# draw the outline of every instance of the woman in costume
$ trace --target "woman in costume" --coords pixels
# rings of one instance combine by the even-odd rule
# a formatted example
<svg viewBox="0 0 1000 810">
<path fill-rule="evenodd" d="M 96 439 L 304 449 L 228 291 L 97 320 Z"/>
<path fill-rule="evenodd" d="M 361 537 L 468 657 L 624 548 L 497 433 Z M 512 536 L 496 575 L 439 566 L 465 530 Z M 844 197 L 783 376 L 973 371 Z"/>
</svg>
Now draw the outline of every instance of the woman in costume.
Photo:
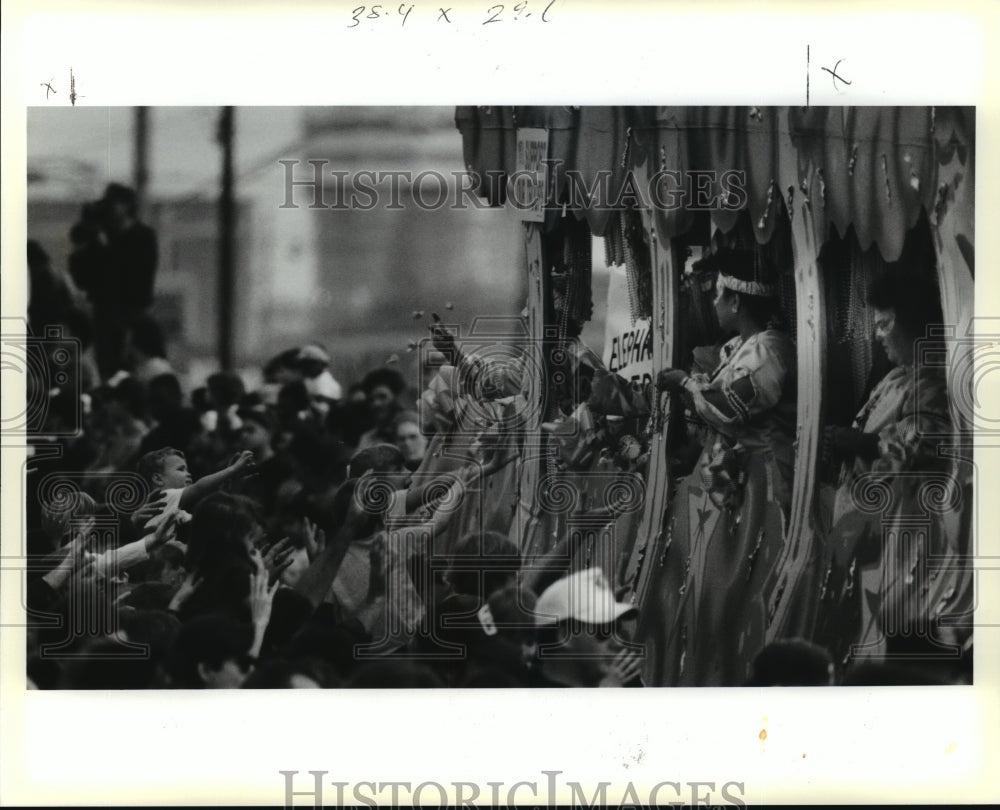
<svg viewBox="0 0 1000 810">
<path fill-rule="evenodd" d="M 790 503 L 796 414 L 796 349 L 787 333 L 771 326 L 778 302 L 776 286 L 766 279 L 753 251 L 726 249 L 703 260 L 695 270 L 713 269 L 718 272 L 714 308 L 722 329 L 736 335 L 722 346 L 718 364 L 712 372 L 691 374 L 679 369 L 665 369 L 658 374 L 658 388 L 683 396 L 690 410 L 705 424 L 706 443 L 692 473 L 680 481 L 666 517 L 666 551 L 659 560 L 644 562 L 663 566 L 656 598 L 644 609 L 642 637 L 657 649 L 647 662 L 646 682 L 676 685 L 740 685 L 748 676 L 754 655 L 764 646 L 764 636 L 774 600 L 781 598 L 773 573 L 784 541 L 784 520 Z"/>
<path fill-rule="evenodd" d="M 822 450 L 826 459 L 842 462 L 827 544 L 829 562 L 822 587 L 818 640 L 828 645 L 840 665 L 870 653 L 883 653 L 914 642 L 928 641 L 926 632 L 904 641 L 924 606 L 917 560 L 933 552 L 926 544 L 940 542 L 941 534 L 924 505 L 928 496 L 946 504 L 952 483 L 948 473 L 948 458 L 938 454 L 938 445 L 953 434 L 944 369 L 939 359 L 929 364 L 923 360 L 943 356 L 944 347 L 927 339 L 928 327 L 942 322 L 938 292 L 932 284 L 899 263 L 888 267 L 872 281 L 867 298 L 875 317 L 875 334 L 894 368 L 875 386 L 850 427 L 826 426 Z M 914 533 L 911 542 L 898 540 L 899 518 L 905 514 L 919 521 L 925 529 Z M 895 632 L 883 626 L 889 600 L 897 616 Z"/>
</svg>

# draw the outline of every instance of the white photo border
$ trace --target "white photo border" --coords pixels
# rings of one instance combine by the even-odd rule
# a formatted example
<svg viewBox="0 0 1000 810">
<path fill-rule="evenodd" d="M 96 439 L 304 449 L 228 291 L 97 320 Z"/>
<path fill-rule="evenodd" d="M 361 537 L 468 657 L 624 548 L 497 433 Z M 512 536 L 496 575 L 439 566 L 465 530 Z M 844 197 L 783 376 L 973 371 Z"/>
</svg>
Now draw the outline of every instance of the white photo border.
<svg viewBox="0 0 1000 810">
<path fill-rule="evenodd" d="M 998 11 L 988 3 L 871 3 L 849 7 L 768 4 L 766 11 L 724 4 L 553 2 L 547 21 L 525 19 L 483 26 L 492 2 L 417 1 L 404 26 L 394 19 L 349 26 L 360 2 L 331 0 L 284 5 L 264 2 L 122 4 L 17 0 L 3 6 L 2 308 L 4 317 L 22 317 L 26 298 L 23 248 L 26 238 L 25 109 L 47 103 L 40 83 L 74 69 L 82 106 L 145 105 L 549 104 L 805 104 L 807 45 L 810 51 L 810 104 L 965 104 L 977 106 L 978 243 L 977 316 L 1000 316 L 1000 229 L 996 228 L 1000 152 Z M 327 804 L 336 801 L 332 782 L 545 782 L 545 771 L 561 771 L 559 782 L 649 785 L 664 781 L 742 783 L 745 803 L 1000 801 L 1000 654 L 999 570 L 980 574 L 975 687 L 794 690 L 664 690 L 435 692 L 63 693 L 25 692 L 23 629 L 0 627 L 0 804 L 281 804 L 285 798 L 284 770 L 299 771 L 295 790 L 309 789 L 309 770 L 326 770 Z M 979 540 L 984 553 L 998 558 L 998 505 L 988 486 L 1000 470 L 996 449 L 978 449 Z M 3 548 L 17 541 L 21 468 L 9 447 L 3 449 Z M 7 572 L 2 572 L 2 625 L 24 608 Z M 816 68 L 839 60 L 853 84 L 845 89 Z M 987 407 L 1000 405 L 1000 389 L 994 379 L 979 391 Z M 435 20 L 444 5 L 453 7 L 452 24 Z M 4 387 L 3 397 L 15 403 L 24 393 Z"/>
</svg>

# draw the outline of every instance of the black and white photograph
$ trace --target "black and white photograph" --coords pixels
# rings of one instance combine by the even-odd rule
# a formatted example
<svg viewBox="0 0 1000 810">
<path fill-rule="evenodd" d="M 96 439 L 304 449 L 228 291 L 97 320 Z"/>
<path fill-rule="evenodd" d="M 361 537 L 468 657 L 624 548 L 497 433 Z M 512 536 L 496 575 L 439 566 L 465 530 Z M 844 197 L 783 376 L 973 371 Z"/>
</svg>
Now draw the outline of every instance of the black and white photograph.
<svg viewBox="0 0 1000 810">
<path fill-rule="evenodd" d="M 345 93 L 342 104 L 237 90 L 167 102 L 141 92 L 106 104 L 86 61 L 23 81 L 23 165 L 4 165 L 4 184 L 18 172 L 17 228 L 4 201 L 3 434 L 4 697 L 0 707 L 36 746 L 59 730 L 23 722 L 42 708 L 75 730 L 105 717 L 112 735 L 157 730 L 192 743 L 189 765 L 217 738 L 255 747 L 254 779 L 218 795 L 250 803 L 516 806 L 523 803 L 748 805 L 765 801 L 777 767 L 813 801 L 810 785 L 852 768 L 838 799 L 870 798 L 879 778 L 897 779 L 901 752 L 880 772 L 870 753 L 945 718 L 931 749 L 912 758 L 926 781 L 940 759 L 949 785 L 982 779 L 976 705 L 996 685 L 995 548 L 989 475 L 996 339 L 985 279 L 976 277 L 976 220 L 991 251 L 987 107 L 955 96 L 851 95 L 871 62 L 801 42 L 801 98 L 690 92 L 600 93 L 598 99 L 485 84 L 423 98 Z M 399 44 L 406 30 L 466 24 L 545 44 L 571 1 L 503 6 L 328 8 L 337 36 Z M 613 729 L 615 773 L 592 770 L 582 731 L 559 730 L 584 752 L 531 760 L 550 710 Z M 150 787 L 144 802 L 190 802 L 212 794 L 208 781 L 200 793 Z M 84 799 L 121 803 L 93 766 Z M 852 728 L 868 738 L 838 766 L 833 751 Z M 520 754 L 518 771 L 474 756 L 493 749 Z M 345 722 L 359 740 L 308 746 Z M 454 755 L 462 768 L 413 769 Z M 358 760 L 379 735 L 396 738 Z"/>
<path fill-rule="evenodd" d="M 28 110 L 28 342 L 26 533 L 29 684 L 40 689 L 794 686 L 972 683 L 974 582 L 969 564 L 974 481 L 968 437 L 973 385 L 959 340 L 974 288 L 975 109 L 939 107 L 477 107 L 34 109 Z"/>
</svg>

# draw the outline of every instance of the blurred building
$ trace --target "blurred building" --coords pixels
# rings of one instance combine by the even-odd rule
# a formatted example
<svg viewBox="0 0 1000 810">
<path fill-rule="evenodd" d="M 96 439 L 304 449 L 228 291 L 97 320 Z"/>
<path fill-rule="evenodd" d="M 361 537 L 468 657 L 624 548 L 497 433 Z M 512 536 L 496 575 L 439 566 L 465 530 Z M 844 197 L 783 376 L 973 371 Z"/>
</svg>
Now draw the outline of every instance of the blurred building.
<svg viewBox="0 0 1000 810">
<path fill-rule="evenodd" d="M 324 201 L 332 205 L 358 172 L 436 172 L 449 181 L 448 201 L 454 200 L 462 166 L 461 138 L 454 125 L 454 108 L 409 107 L 255 108 L 236 109 L 235 162 L 237 210 L 234 348 L 237 366 L 251 371 L 280 350 L 311 340 L 322 340 L 334 356 L 334 374 L 347 383 L 395 353 L 403 369 L 412 371 L 416 355 L 407 351 L 409 342 L 424 337 L 433 311 L 449 322 L 466 323 L 478 315 L 511 315 L 520 311 L 526 297 L 518 225 L 503 210 L 419 206 L 409 183 L 399 183 L 398 208 L 390 208 L 390 181 L 378 185 L 380 200 L 371 210 L 311 209 L 312 189 L 294 188 L 294 208 L 285 208 L 287 167 L 278 161 L 295 161 L 295 179 L 311 179 L 310 161 L 326 161 Z M 160 256 L 154 311 L 168 332 L 171 361 L 196 377 L 215 367 L 218 323 L 218 200 L 221 154 L 217 138 L 218 108 L 150 108 L 146 149 L 149 176 L 143 195 L 142 218 L 159 232 Z M 98 198 L 109 181 L 134 185 L 136 148 L 134 109 L 126 108 L 31 108 L 28 113 L 28 235 L 49 251 L 56 269 L 64 271 L 71 246 L 67 235 L 84 202 Z M 439 187 L 433 178 L 424 187 L 423 201 L 435 201 Z"/>
</svg>

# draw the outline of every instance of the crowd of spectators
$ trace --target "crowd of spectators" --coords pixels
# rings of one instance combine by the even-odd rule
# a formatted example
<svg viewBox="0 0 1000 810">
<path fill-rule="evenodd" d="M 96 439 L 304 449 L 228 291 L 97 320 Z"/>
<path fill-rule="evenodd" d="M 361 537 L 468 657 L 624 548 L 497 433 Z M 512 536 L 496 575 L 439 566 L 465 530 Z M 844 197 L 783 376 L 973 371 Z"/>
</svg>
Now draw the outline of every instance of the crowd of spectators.
<svg viewBox="0 0 1000 810">
<path fill-rule="evenodd" d="M 628 639 L 635 608 L 618 600 L 602 570 L 554 565 L 525 577 L 519 548 L 504 525 L 483 514 L 457 527 L 457 504 L 492 475 L 509 474 L 518 460 L 518 450 L 488 418 L 478 436 L 453 441 L 448 437 L 459 399 L 486 413 L 517 391 L 517 381 L 504 374 L 473 390 L 455 370 L 466 358 L 439 324 L 432 329 L 442 365 L 427 391 L 420 391 L 390 362 L 343 386 L 335 377 L 328 348 L 315 341 L 288 348 L 261 364 L 258 386 L 232 371 L 218 371 L 193 383 L 174 368 L 162 330 L 148 310 L 155 268 L 155 234 L 136 222 L 133 196 L 115 186 L 99 204 L 88 205 L 74 231 L 69 274 L 56 273 L 41 244 L 30 242 L 31 297 L 29 330 L 40 337 L 55 325 L 82 349 L 68 382 L 28 394 L 44 397 L 44 421 L 32 431 L 26 477 L 28 681 L 40 689 L 639 685 L 640 655 Z M 140 289 L 121 280 L 120 259 L 108 259 L 118 232 L 132 228 L 135 244 L 154 250 Z M 109 299 L 129 293 L 107 324 Z"/>
<path fill-rule="evenodd" d="M 638 614 L 611 572 L 571 557 L 568 536 L 555 538 L 555 552 L 526 564 L 512 517 L 522 503 L 519 442 L 510 426 L 527 407 L 522 393 L 530 385 L 514 369 L 467 356 L 437 319 L 429 334 L 439 362 L 425 390 L 419 391 L 391 360 L 344 386 L 334 376 L 334 356 L 318 341 L 289 347 L 262 363 L 253 386 L 237 372 L 219 370 L 193 383 L 174 369 L 161 327 L 149 312 L 156 266 L 155 233 L 137 221 L 133 194 L 114 185 L 100 202 L 83 209 L 67 274 L 56 273 L 41 244 L 29 242 L 29 331 L 40 337 L 55 333 L 75 340 L 80 352 L 55 386 L 28 375 L 28 399 L 43 419 L 30 430 L 25 503 L 28 627 L 27 678 L 34 688 L 218 688 L 642 686 L 643 647 L 634 643 Z M 582 349 L 565 355 L 586 402 L 567 396 L 558 422 L 542 426 L 554 437 L 557 469 L 616 469 L 632 476 L 645 463 L 637 423 L 650 412 L 648 403 Z M 748 684 L 824 685 L 834 682 L 833 658 L 825 646 L 789 638 L 758 654 Z M 488 481 L 501 482 L 470 512 L 468 493 L 484 495 Z M 687 372 L 667 370 L 667 383 L 686 384 Z M 513 508 L 496 493 L 515 492 Z M 854 676 L 878 682 L 878 671 Z"/>
</svg>

